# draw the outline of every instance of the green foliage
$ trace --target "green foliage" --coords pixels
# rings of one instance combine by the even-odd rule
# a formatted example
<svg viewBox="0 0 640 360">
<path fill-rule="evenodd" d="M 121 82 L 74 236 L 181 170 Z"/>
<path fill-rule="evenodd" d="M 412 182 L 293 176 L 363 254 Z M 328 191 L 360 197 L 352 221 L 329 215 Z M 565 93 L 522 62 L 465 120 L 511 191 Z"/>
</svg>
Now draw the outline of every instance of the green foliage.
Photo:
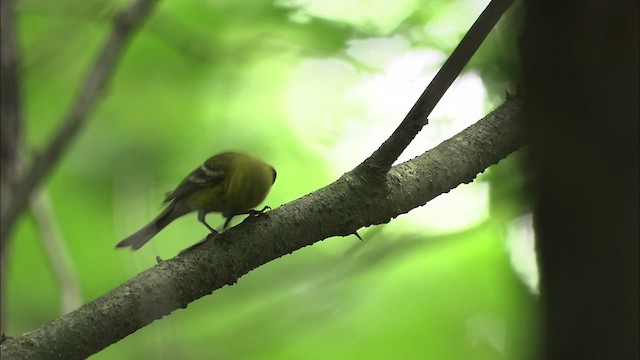
<svg viewBox="0 0 640 360">
<path fill-rule="evenodd" d="M 385 62 L 377 69 L 352 56 L 353 40 L 404 39 L 409 47 L 401 51 L 451 51 L 485 5 L 458 1 L 354 2 L 350 13 L 342 2 L 300 2 L 165 0 L 129 46 L 101 105 L 46 185 L 86 303 L 154 264 L 156 255 L 169 258 L 207 233 L 192 215 L 178 220 L 138 253 L 114 250 L 114 244 L 160 212 L 160 200 L 189 170 L 214 153 L 230 149 L 254 152 L 278 168 L 278 180 L 266 202 L 274 208 L 333 181 L 343 169 L 337 163 L 354 166 L 363 159 L 334 149 L 368 138 L 383 139 L 387 132 L 373 134 L 362 93 L 353 94 L 385 71 Z M 388 225 L 362 231 L 363 243 L 354 237 L 329 239 L 261 267 L 230 286 L 144 328 L 91 358 L 98 359 L 174 358 L 179 359 L 390 359 L 527 359 L 535 341 L 535 298 L 513 272 L 506 242 L 506 223 L 522 212 L 522 206 L 509 202 L 497 216 L 495 210 L 509 192 L 491 190 L 491 216 L 451 231 L 435 231 L 427 218 L 403 224 L 401 217 Z M 18 9 L 24 68 L 25 129 L 29 150 L 39 147 L 56 128 L 77 93 L 78 85 L 109 30 L 109 17 L 126 3 L 66 1 L 52 7 L 48 1 L 23 1 Z M 59 316 L 59 290 L 31 218 L 26 215 L 15 232 L 6 287 L 8 335 L 26 332 Z M 351 73 L 340 92 L 324 88 L 308 118 L 292 119 L 292 83 L 300 83 L 300 66 L 311 59 L 328 69 L 337 64 Z M 495 66 L 489 59 L 498 52 L 504 61 L 514 63 L 511 47 L 494 43 L 486 44 L 470 70 L 482 73 Z M 520 179 L 498 169 L 484 180 L 511 190 Z M 295 88 L 300 98 L 312 96 L 316 83 Z M 401 120 L 408 107 L 383 120 L 391 128 Z M 435 118 L 424 132 L 437 132 L 448 124 Z M 367 153 L 376 148 L 376 141 L 353 151 Z M 503 84 L 510 77 L 482 77 Z M 222 224 L 222 218 L 211 215 L 212 224 Z"/>
</svg>

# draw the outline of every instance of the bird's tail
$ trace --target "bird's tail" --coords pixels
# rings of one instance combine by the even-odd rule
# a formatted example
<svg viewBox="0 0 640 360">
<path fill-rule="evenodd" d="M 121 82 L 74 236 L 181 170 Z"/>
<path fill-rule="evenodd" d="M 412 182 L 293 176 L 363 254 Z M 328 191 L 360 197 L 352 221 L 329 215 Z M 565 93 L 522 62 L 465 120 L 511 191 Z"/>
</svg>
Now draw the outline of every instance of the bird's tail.
<svg viewBox="0 0 640 360">
<path fill-rule="evenodd" d="M 116 246 L 116 248 L 131 247 L 132 250 L 137 250 L 145 244 L 166 226 L 178 217 L 185 215 L 176 210 L 175 203 L 171 203 L 167 208 L 148 224 L 133 234 L 121 241 Z"/>
</svg>

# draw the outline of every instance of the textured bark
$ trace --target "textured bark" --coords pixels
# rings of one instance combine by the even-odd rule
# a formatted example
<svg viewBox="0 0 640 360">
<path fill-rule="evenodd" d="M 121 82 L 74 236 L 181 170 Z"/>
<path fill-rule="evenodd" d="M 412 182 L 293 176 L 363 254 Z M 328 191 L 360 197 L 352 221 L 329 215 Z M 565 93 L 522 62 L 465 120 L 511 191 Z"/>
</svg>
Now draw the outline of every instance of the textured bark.
<svg viewBox="0 0 640 360">
<path fill-rule="evenodd" d="M 234 284 L 239 277 L 272 260 L 329 237 L 352 234 L 361 227 L 384 223 L 423 204 L 463 183 L 471 182 L 475 176 L 522 146 L 523 138 L 519 123 L 522 117 L 521 102 L 516 99 L 510 99 L 494 112 L 457 135 L 417 158 L 393 167 L 386 177 L 386 181 L 373 188 L 351 172 L 344 175 L 334 183 L 261 216 L 253 217 L 224 233 L 226 241 L 210 241 L 191 251 L 159 264 L 83 307 L 31 332 L 5 341 L 0 347 L 3 357 L 36 359 L 83 359 L 177 309 L 187 307 L 189 303 L 224 286 Z"/>
</svg>

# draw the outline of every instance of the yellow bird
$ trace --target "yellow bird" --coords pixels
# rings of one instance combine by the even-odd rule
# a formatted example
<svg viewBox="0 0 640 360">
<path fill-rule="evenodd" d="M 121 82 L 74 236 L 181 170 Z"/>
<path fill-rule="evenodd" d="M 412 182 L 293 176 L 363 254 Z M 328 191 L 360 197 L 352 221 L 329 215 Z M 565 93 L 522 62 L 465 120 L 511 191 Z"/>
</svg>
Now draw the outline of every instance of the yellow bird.
<svg viewBox="0 0 640 360">
<path fill-rule="evenodd" d="M 171 202 L 155 219 L 138 231 L 118 243 L 116 248 L 131 247 L 134 251 L 141 247 L 175 219 L 191 212 L 198 211 L 198 220 L 202 223 L 213 233 L 217 233 L 205 220 L 206 213 L 219 212 L 226 218 L 223 228 L 227 228 L 228 224 L 235 215 L 260 213 L 265 210 L 251 210 L 261 203 L 266 197 L 276 179 L 276 171 L 272 166 L 253 156 L 237 152 L 224 152 L 211 157 L 187 176 L 173 191 L 166 194 L 164 203 Z"/>
</svg>

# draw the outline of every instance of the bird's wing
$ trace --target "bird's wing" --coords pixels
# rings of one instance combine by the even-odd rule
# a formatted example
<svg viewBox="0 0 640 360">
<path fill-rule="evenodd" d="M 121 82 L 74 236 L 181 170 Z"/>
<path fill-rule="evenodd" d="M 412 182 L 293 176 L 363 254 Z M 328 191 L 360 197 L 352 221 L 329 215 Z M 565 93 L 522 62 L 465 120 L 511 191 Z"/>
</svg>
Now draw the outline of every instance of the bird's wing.
<svg viewBox="0 0 640 360">
<path fill-rule="evenodd" d="M 207 161 L 198 168 L 193 171 L 171 192 L 167 193 L 164 201 L 165 203 L 176 199 L 180 199 L 190 194 L 199 189 L 224 181 L 226 173 L 225 169 L 211 162 Z"/>
</svg>

